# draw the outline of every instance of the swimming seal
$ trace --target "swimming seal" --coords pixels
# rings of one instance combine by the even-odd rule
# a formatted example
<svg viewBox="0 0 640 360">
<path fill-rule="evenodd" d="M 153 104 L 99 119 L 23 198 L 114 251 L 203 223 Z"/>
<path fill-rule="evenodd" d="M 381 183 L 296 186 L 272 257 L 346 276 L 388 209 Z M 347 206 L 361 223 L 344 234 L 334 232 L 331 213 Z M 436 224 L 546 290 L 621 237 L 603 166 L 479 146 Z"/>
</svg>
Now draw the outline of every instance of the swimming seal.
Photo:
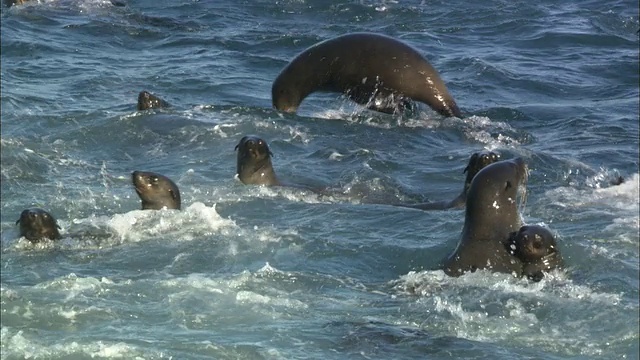
<svg viewBox="0 0 640 360">
<path fill-rule="evenodd" d="M 316 91 L 324 91 L 344 93 L 355 102 L 365 105 L 371 109 L 387 113 L 394 113 L 404 106 L 410 99 L 424 103 L 442 115 L 462 117 L 459 108 L 438 73 L 426 59 L 414 48 L 396 39 L 383 35 L 371 33 L 353 33 L 336 37 L 316 44 L 308 48 L 295 57 L 281 72 L 272 84 L 272 104 L 277 110 L 287 112 L 296 112 L 300 104 L 307 96 Z"/>
<path fill-rule="evenodd" d="M 522 275 L 534 281 L 539 281 L 544 277 L 543 273 L 563 266 L 563 260 L 556 243 L 555 237 L 549 229 L 538 225 L 524 225 L 518 231 L 511 234 L 508 243 L 508 251 L 514 256 L 518 257 L 523 263 L 523 268 Z"/>
<path fill-rule="evenodd" d="M 499 160 L 500 155 L 494 152 L 488 151 L 481 151 L 472 154 L 467 165 L 463 172 L 467 174 L 463 190 L 456 198 L 450 201 L 445 201 L 429 202 L 414 204 L 393 204 L 396 206 L 406 207 L 423 210 L 440 210 L 454 208 L 461 208 L 465 206 L 468 190 L 472 180 L 479 171 L 488 165 L 493 163 Z"/>
<path fill-rule="evenodd" d="M 167 177 L 157 173 L 140 171 L 134 171 L 132 174 L 132 181 L 135 189 L 142 202 L 142 210 L 150 209 L 157 210 L 164 208 L 171 209 L 181 209 L 181 201 L 179 189 L 173 181 Z"/>
<path fill-rule="evenodd" d="M 277 178 L 271 162 L 272 153 L 269 148 L 267 142 L 260 138 L 254 135 L 247 135 L 242 138 L 236 146 L 237 154 L 237 173 L 240 179 L 244 184 L 263 185 L 272 186 L 281 184 Z"/>
<path fill-rule="evenodd" d="M 48 212 L 40 208 L 30 208 L 22 211 L 20 217 L 16 222 L 16 224 L 20 224 L 20 235 L 35 243 L 39 242 L 44 239 L 56 240 L 61 238 L 60 234 L 58 230 L 60 228 L 55 218 Z"/>
<path fill-rule="evenodd" d="M 499 161 L 489 165 L 477 173 L 471 183 L 467 194 L 465 220 L 460 240 L 455 250 L 444 262 L 444 270 L 447 275 L 454 276 L 459 276 L 466 272 L 481 269 L 488 269 L 495 272 L 522 274 L 522 261 L 508 252 L 506 244 L 512 232 L 520 228 L 521 220 L 517 205 L 517 194 L 520 187 L 524 188 L 527 178 L 527 168 L 521 157 L 509 160 Z"/>
<path fill-rule="evenodd" d="M 170 107 L 170 104 L 158 97 L 152 94 L 147 91 L 141 91 L 139 94 L 137 104 L 137 110 L 142 111 L 150 109 L 154 109 L 165 108 Z"/>
</svg>

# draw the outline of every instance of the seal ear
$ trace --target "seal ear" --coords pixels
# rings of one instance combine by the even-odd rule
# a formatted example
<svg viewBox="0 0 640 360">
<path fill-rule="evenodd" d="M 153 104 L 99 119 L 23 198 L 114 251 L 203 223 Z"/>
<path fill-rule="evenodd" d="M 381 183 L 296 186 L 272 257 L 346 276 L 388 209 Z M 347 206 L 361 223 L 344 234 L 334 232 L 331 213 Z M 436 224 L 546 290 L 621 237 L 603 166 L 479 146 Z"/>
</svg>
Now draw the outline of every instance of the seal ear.
<svg viewBox="0 0 640 360">
<path fill-rule="evenodd" d="M 241 144 L 239 144 L 235 146 L 234 151 L 238 150 L 238 149 L 240 145 Z"/>
<path fill-rule="evenodd" d="M 16 225 L 20 223 L 20 219 L 18 219 L 15 224 L 16 224 Z"/>
</svg>

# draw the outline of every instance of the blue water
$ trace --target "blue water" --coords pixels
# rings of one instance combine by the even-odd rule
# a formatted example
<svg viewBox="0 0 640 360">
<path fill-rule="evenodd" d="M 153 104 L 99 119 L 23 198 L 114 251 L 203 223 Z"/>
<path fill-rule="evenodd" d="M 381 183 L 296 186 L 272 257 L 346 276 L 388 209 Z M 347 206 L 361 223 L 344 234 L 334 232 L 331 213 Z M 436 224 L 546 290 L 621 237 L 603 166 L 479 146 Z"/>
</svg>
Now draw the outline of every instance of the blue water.
<svg viewBox="0 0 640 360">
<path fill-rule="evenodd" d="M 639 359 L 639 70 L 638 5 L 636 1 L 427 1 L 264 1 L 128 0 L 126 7 L 115 7 L 105 0 L 43 0 L 1 10 L 1 92 L 1 355 L 3 359 L 463 359 Z M 282 115 L 271 108 L 271 82 L 298 52 L 319 41 L 355 31 L 373 31 L 399 38 L 420 50 L 439 71 L 466 118 L 442 118 L 426 107 L 404 118 L 371 112 L 335 94 L 315 94 L 304 101 L 297 115 Z M 521 214 L 525 222 L 548 225 L 557 235 L 567 269 L 550 273 L 539 283 L 483 271 L 451 279 L 435 267 L 457 244 L 465 216 L 461 210 L 427 212 L 370 203 L 451 200 L 462 190 L 464 168 L 471 153 L 485 148 L 498 152 L 505 158 L 522 156 L 529 165 L 528 200 Z M 283 181 L 332 189 L 325 197 L 301 189 L 243 186 L 235 177 L 235 144 L 245 134 L 261 135 L 271 145 L 275 170 Z M 156 171 L 174 179 L 182 191 L 183 211 L 142 211 L 130 181 L 132 170 Z M 63 240 L 34 245 L 19 236 L 15 222 L 23 209 L 34 206 L 46 208 L 60 221 Z M 140 90 L 149 90 L 174 105 L 167 111 L 135 112 L 135 101 Z M 619 175 L 627 181 L 616 187 L 609 183 Z"/>
</svg>

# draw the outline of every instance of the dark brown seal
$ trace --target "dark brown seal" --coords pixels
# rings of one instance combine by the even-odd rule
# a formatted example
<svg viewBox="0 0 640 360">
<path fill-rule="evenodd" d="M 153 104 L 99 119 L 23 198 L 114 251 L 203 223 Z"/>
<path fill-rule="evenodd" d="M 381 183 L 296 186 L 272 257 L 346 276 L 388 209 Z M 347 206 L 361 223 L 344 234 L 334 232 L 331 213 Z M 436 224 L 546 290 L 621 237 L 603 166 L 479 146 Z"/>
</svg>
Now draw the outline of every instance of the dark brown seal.
<svg viewBox="0 0 640 360">
<path fill-rule="evenodd" d="M 508 252 L 506 244 L 512 232 L 520 228 L 521 224 L 521 218 L 518 209 L 517 198 L 519 187 L 525 186 L 527 177 L 527 167 L 521 158 L 494 162 L 478 172 L 472 181 L 467 194 L 465 220 L 460 240 L 455 250 L 445 261 L 444 268 L 445 273 L 451 276 L 459 276 L 466 272 L 481 269 L 488 269 L 495 272 L 513 273 L 519 276 L 522 272 L 522 261 Z"/>
<path fill-rule="evenodd" d="M 396 206 L 406 207 L 424 210 L 440 210 L 454 208 L 462 208 L 466 205 L 467 193 L 472 180 L 479 171 L 488 165 L 493 163 L 499 160 L 500 155 L 494 152 L 488 151 L 481 151 L 472 154 L 467 165 L 462 173 L 467 173 L 463 190 L 457 197 L 450 201 L 445 201 L 429 202 L 414 204 L 393 204 Z"/>
<path fill-rule="evenodd" d="M 277 178 L 271 162 L 272 153 L 269 148 L 267 142 L 260 138 L 254 135 L 247 135 L 242 138 L 236 146 L 237 154 L 237 173 L 240 179 L 244 184 L 263 185 L 272 186 L 277 185 L 281 185 Z"/>
<path fill-rule="evenodd" d="M 543 273 L 563 266 L 563 260 L 559 250 L 553 233 L 547 228 L 537 225 L 524 225 L 516 232 L 512 233 L 509 239 L 507 250 L 514 256 L 518 257 L 523 262 L 523 270 L 522 275 L 526 276 L 534 281 L 539 281 L 544 277 Z"/>
<path fill-rule="evenodd" d="M 140 171 L 134 171 L 132 174 L 132 181 L 135 189 L 142 202 L 142 210 L 148 209 L 157 210 L 164 208 L 171 209 L 181 209 L 181 201 L 179 189 L 173 181 L 167 177 L 157 173 Z"/>
<path fill-rule="evenodd" d="M 426 59 L 414 48 L 396 39 L 383 35 L 371 33 L 352 33 L 333 38 L 313 45 L 295 57 L 281 72 L 272 85 L 272 105 L 278 110 L 286 112 L 296 112 L 301 102 L 310 94 L 316 91 L 326 91 L 343 93 L 353 100 L 374 110 L 392 114 L 405 106 L 410 99 L 425 103 L 442 115 L 462 117 L 459 108 L 438 73 Z"/>
<path fill-rule="evenodd" d="M 48 212 L 40 208 L 30 208 L 22 211 L 20 217 L 16 222 L 16 224 L 20 224 L 20 235 L 35 243 L 39 242 L 44 239 L 56 240 L 61 238 L 60 234 L 58 230 L 60 228 L 55 218 Z"/>
<path fill-rule="evenodd" d="M 139 93 L 137 105 L 137 110 L 141 111 L 151 109 L 157 109 L 170 107 L 170 104 L 162 99 L 152 94 L 147 91 L 142 91 Z"/>
</svg>

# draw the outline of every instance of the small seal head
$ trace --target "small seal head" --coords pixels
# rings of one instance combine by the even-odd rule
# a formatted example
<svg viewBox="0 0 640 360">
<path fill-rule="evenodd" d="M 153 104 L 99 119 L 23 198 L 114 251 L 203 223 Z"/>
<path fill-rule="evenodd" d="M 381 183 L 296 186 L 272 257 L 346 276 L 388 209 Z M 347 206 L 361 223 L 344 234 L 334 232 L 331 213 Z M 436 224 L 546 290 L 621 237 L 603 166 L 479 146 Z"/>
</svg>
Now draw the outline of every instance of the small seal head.
<svg viewBox="0 0 640 360">
<path fill-rule="evenodd" d="M 35 243 L 39 242 L 44 239 L 56 240 L 61 238 L 59 231 L 58 232 L 59 227 L 55 218 L 48 212 L 40 208 L 30 208 L 22 211 L 20 217 L 16 222 L 16 224 L 20 224 L 20 235 Z"/>
<path fill-rule="evenodd" d="M 181 201 L 179 189 L 173 181 L 167 177 L 157 173 L 140 171 L 134 171 L 132 174 L 132 181 L 135 189 L 142 202 L 142 210 L 148 209 L 157 210 L 164 208 L 171 209 L 181 209 Z"/>
<path fill-rule="evenodd" d="M 238 151 L 237 156 L 237 173 L 240 179 L 244 184 L 265 185 L 271 186 L 279 184 L 272 165 L 271 160 L 272 153 L 265 140 L 253 135 L 247 135 L 242 138 L 235 148 Z"/>
<path fill-rule="evenodd" d="M 513 232 L 509 238 L 508 245 L 508 251 L 514 256 L 518 257 L 523 263 L 523 275 L 535 281 L 540 281 L 543 276 L 542 272 L 552 270 L 563 265 L 562 259 L 554 236 L 550 230 L 542 226 L 536 225 L 523 225 L 517 232 Z"/>
<path fill-rule="evenodd" d="M 467 174 L 464 187 L 463 193 L 465 194 L 465 198 L 472 180 L 479 171 L 488 165 L 498 161 L 500 158 L 500 154 L 490 151 L 481 151 L 473 154 L 470 158 L 467 166 L 463 172 Z"/>
<path fill-rule="evenodd" d="M 146 91 L 142 91 L 139 93 L 137 105 L 137 110 L 141 111 L 145 110 L 152 109 L 166 108 L 170 106 L 170 104 L 158 97 Z"/>
</svg>

